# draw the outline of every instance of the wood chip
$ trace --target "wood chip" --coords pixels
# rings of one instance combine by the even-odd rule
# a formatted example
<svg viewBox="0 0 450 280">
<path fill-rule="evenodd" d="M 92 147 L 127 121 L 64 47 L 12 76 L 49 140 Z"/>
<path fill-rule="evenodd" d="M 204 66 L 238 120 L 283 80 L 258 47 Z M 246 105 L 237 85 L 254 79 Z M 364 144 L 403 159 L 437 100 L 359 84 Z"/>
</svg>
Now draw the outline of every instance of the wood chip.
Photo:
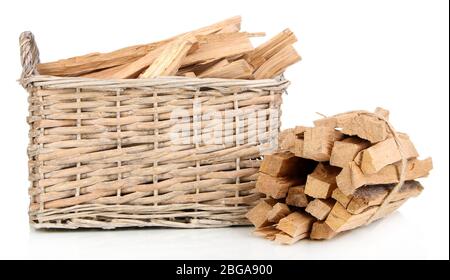
<svg viewBox="0 0 450 280">
<path fill-rule="evenodd" d="M 290 187 L 288 191 L 288 194 L 286 198 L 286 204 L 290 206 L 296 206 L 294 207 L 304 208 L 308 205 L 309 201 L 307 196 L 305 193 L 305 186 L 296 186 L 294 187 Z"/>
<path fill-rule="evenodd" d="M 378 172 L 383 168 L 388 165 L 398 162 L 402 159 L 400 152 L 395 140 L 392 138 L 390 138 L 381 142 L 380 142 L 373 146 L 364 150 L 362 153 L 361 169 L 364 174 L 374 174 Z M 406 136 L 400 136 L 400 142 L 402 147 L 403 155 L 408 159 L 417 158 L 419 155 L 416 149 L 410 139 Z"/>
<path fill-rule="evenodd" d="M 231 56 L 243 54 L 251 51 L 254 49 L 249 39 L 249 33 L 224 33 L 222 34 L 215 34 L 206 36 L 198 37 L 199 45 L 198 50 L 191 54 L 186 57 L 182 62 L 182 66 L 186 66 L 204 62 L 208 61 L 212 59 L 218 59 L 225 58 Z"/>
<path fill-rule="evenodd" d="M 178 71 L 184 58 L 185 58 L 190 50 L 197 41 L 196 37 L 189 34 L 177 39 L 167 44 L 164 49 L 155 60 L 138 78 L 155 78 L 161 76 L 174 76 Z"/>
<path fill-rule="evenodd" d="M 257 228 L 260 228 L 268 226 L 271 224 L 268 220 L 268 214 L 272 209 L 273 205 L 271 205 L 269 201 L 260 201 L 259 203 L 246 214 L 246 218 Z"/>
<path fill-rule="evenodd" d="M 304 133 L 303 156 L 305 158 L 311 159 L 320 162 L 329 161 L 331 157 L 332 147 L 333 149 L 334 142 L 343 139 L 343 134 L 333 128 L 323 127 L 315 127 L 307 129 Z"/>
<path fill-rule="evenodd" d="M 268 221 L 272 223 L 277 223 L 283 218 L 289 215 L 291 212 L 289 208 L 286 204 L 282 203 L 278 203 L 274 205 L 271 211 L 269 211 L 268 216 Z"/>
<path fill-rule="evenodd" d="M 301 159 L 297 157 L 293 154 L 289 152 L 283 152 L 281 153 L 277 153 L 272 155 L 268 155 L 264 157 L 264 159 L 261 164 L 260 168 L 260 172 L 276 177 L 283 177 L 296 175 L 295 174 Z"/>
<path fill-rule="evenodd" d="M 387 124 L 383 121 L 378 118 L 366 114 L 356 113 L 352 113 L 333 117 L 325 118 L 317 120 L 313 123 L 317 126 L 320 126 L 332 128 L 340 128 L 342 133 L 346 135 L 353 136 L 357 136 L 362 139 L 368 140 L 372 143 L 377 143 L 383 141 L 392 136 L 388 130 Z M 381 108 L 377 111 L 380 112 Z"/>
<path fill-rule="evenodd" d="M 365 149 L 366 149 L 370 146 L 370 142 L 356 137 L 350 137 L 343 140 L 334 142 L 334 144 L 331 153 L 330 161 L 330 165 L 343 168 L 347 166 L 351 162 L 354 160 L 358 153 Z"/>
<path fill-rule="evenodd" d="M 217 62 L 217 61 L 212 62 L 214 63 L 206 63 L 205 68 L 200 70 L 197 70 L 198 76 L 204 76 L 223 68 L 224 67 L 230 64 L 229 60 L 227 59 L 222 59 Z M 203 65 L 201 64 L 200 64 L 198 65 Z"/>
<path fill-rule="evenodd" d="M 319 199 L 315 199 L 308 204 L 305 210 L 306 212 L 310 214 L 318 220 L 322 221 L 326 219 L 328 215 L 331 211 L 335 203 L 335 200 L 331 199 L 325 199 L 327 200 Z"/>
<path fill-rule="evenodd" d="M 316 168 L 312 174 L 308 175 L 305 188 L 305 193 L 309 196 L 316 198 L 326 199 L 330 197 L 333 191 L 337 187 L 336 178 L 337 174 L 342 170 L 340 168 L 334 167 L 326 164 L 320 163 Z"/>
<path fill-rule="evenodd" d="M 292 31 L 288 29 L 286 29 L 268 41 L 259 46 L 252 52 L 246 56 L 246 59 L 253 67 L 258 68 L 277 53 L 287 46 L 294 44 L 297 40 L 297 39 Z"/>
<path fill-rule="evenodd" d="M 300 185 L 304 183 L 304 179 L 298 178 L 278 177 L 274 177 L 260 172 L 256 185 L 256 190 L 272 198 L 277 199 L 285 198 L 288 192 L 288 188 L 295 186 Z"/>
<path fill-rule="evenodd" d="M 277 226 L 277 228 L 290 236 L 294 238 L 306 233 L 309 233 L 313 224 L 315 220 L 313 217 L 305 213 L 295 212 L 280 220 Z"/>
<path fill-rule="evenodd" d="M 268 79 L 275 78 L 284 72 L 286 68 L 300 61 L 301 59 L 300 55 L 296 51 L 293 47 L 289 45 L 284 48 L 277 53 L 269 59 L 256 70 L 254 74 L 255 79 Z"/>
<path fill-rule="evenodd" d="M 310 236 L 311 239 L 316 240 L 328 240 L 333 238 L 339 233 L 337 233 L 330 228 L 324 221 L 318 221 L 313 224 Z"/>
<path fill-rule="evenodd" d="M 358 115 L 353 118 L 345 120 L 342 125 L 342 133 L 351 136 L 355 135 L 372 143 L 377 143 L 385 140 L 392 135 L 388 131 L 387 124 L 383 121 L 368 115 Z"/>
</svg>

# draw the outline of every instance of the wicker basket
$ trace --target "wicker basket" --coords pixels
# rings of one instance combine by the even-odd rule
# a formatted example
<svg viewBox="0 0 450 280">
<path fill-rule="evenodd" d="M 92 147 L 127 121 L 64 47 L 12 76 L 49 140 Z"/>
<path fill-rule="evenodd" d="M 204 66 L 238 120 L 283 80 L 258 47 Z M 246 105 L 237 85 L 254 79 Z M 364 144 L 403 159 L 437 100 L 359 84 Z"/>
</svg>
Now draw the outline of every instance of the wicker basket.
<svg viewBox="0 0 450 280">
<path fill-rule="evenodd" d="M 23 71 L 20 83 L 29 91 L 29 107 L 30 141 L 28 151 L 31 204 L 29 210 L 30 222 L 37 228 L 80 228 L 163 227 L 194 228 L 217 227 L 248 224 L 244 214 L 261 197 L 254 189 L 261 154 L 272 147 L 280 126 L 279 122 L 281 97 L 289 82 L 283 79 L 271 80 L 234 80 L 169 77 L 155 79 L 111 80 L 46 76 L 39 75 L 36 70 L 39 54 L 31 32 L 24 32 L 20 38 Z M 217 118 L 207 118 L 207 112 L 212 112 Z M 174 112 L 179 112 L 183 118 L 174 118 Z M 203 141 L 206 135 L 214 135 L 207 141 Z M 181 135 L 173 132 L 182 131 Z"/>
</svg>

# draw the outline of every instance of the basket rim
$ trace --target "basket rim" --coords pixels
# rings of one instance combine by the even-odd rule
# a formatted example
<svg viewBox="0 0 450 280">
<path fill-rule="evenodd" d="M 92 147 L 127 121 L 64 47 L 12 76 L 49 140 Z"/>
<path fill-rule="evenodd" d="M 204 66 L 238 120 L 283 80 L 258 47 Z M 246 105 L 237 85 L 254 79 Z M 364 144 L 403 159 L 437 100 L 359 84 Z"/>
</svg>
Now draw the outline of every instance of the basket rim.
<svg viewBox="0 0 450 280">
<path fill-rule="evenodd" d="M 18 81 L 26 88 L 30 86 L 53 89 L 76 88 L 96 89 L 103 90 L 109 90 L 131 88 L 158 88 L 162 89 L 179 88 L 184 88 L 189 89 L 205 87 L 214 88 L 233 88 L 270 90 L 284 90 L 290 85 L 290 81 L 286 79 L 282 76 L 277 79 L 249 80 L 212 78 L 195 78 L 175 76 L 169 76 L 147 79 L 102 79 L 78 77 L 63 77 L 43 75 L 32 75 L 26 78 L 22 78 Z"/>
</svg>

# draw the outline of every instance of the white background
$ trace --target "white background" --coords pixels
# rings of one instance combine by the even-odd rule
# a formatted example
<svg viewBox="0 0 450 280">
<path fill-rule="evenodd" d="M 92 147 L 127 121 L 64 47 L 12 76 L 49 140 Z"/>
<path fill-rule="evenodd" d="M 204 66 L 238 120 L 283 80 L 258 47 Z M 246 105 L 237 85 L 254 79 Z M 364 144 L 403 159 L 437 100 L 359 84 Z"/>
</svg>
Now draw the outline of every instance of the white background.
<svg viewBox="0 0 450 280">
<path fill-rule="evenodd" d="M 0 54 L 1 100 L 0 113 L 1 129 L 0 146 L 1 150 L 0 219 L 0 258 L 70 259 L 75 258 L 143 258 L 147 259 L 208 258 L 218 259 L 253 258 L 319 259 L 432 258 L 449 258 L 449 39 L 449 1 L 436 1 L 301 1 L 297 0 L 239 1 L 79 1 L 0 1 Z M 379 105 L 391 110 L 391 120 L 398 130 L 409 133 L 423 157 L 433 156 L 435 167 L 430 177 L 422 181 L 426 188 L 421 196 L 410 201 L 392 216 L 363 229 L 359 229 L 327 242 L 304 241 L 289 247 L 280 246 L 252 236 L 250 228 L 235 228 L 208 230 L 138 230 L 66 232 L 43 232 L 29 229 L 27 217 L 28 196 L 27 167 L 27 94 L 16 82 L 21 70 L 19 59 L 18 36 L 21 31 L 30 30 L 35 33 L 43 62 L 97 51 L 108 51 L 128 45 L 153 41 L 224 19 L 234 15 L 243 15 L 243 30 L 255 32 L 266 31 L 270 37 L 288 26 L 299 36 L 297 47 L 304 60 L 288 70 L 286 77 L 293 81 L 283 106 L 284 127 L 310 123 L 320 112 L 329 115 L 355 109 L 372 110 Z"/>
</svg>

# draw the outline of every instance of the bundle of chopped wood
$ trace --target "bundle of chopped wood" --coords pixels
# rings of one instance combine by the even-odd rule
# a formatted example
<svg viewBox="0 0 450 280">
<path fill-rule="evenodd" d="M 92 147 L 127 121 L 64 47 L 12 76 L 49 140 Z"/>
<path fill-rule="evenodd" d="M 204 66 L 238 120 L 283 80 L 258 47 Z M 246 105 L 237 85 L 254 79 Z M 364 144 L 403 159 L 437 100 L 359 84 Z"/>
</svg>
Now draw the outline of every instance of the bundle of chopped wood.
<svg viewBox="0 0 450 280">
<path fill-rule="evenodd" d="M 264 33 L 255 33 L 241 32 L 241 17 L 234 17 L 212 25 L 208 26 L 161 41 L 148 44 L 128 47 L 108 53 L 94 53 L 47 63 L 42 63 L 37 66 L 38 74 L 45 75 L 95 78 L 102 79 L 120 79 L 153 78 L 161 76 L 180 76 L 206 78 L 246 79 L 270 79 L 278 77 L 291 65 L 301 60 L 301 58 L 292 45 L 298 40 L 293 32 L 287 29 L 261 45 L 254 48 L 250 40 L 251 37 L 264 36 Z"/>
<path fill-rule="evenodd" d="M 256 228 L 255 234 L 282 244 L 292 244 L 304 238 L 317 240 L 330 239 L 342 232 L 361 227 L 386 216 L 395 211 L 410 198 L 419 195 L 423 189 L 422 185 L 415 180 L 427 176 L 432 168 L 432 159 L 418 160 L 419 155 L 407 134 L 396 132 L 388 121 L 389 111 L 379 108 L 373 113 L 358 111 L 317 120 L 314 127 L 298 127 L 283 131 L 280 135 L 280 149 L 277 153 L 265 157 L 261 165 L 259 178 L 256 185 L 257 190 L 268 196 L 248 213 L 247 217 Z"/>
</svg>

